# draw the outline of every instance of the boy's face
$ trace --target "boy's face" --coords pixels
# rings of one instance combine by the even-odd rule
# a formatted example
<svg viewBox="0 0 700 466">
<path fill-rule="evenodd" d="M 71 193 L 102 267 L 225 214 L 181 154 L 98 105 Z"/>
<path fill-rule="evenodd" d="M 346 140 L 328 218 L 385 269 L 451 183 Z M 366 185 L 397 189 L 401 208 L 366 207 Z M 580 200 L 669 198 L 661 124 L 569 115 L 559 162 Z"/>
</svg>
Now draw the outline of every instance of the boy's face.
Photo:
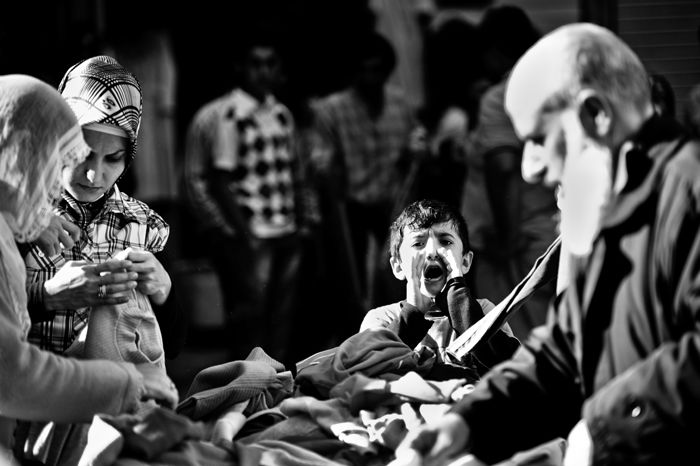
<svg viewBox="0 0 700 466">
<path fill-rule="evenodd" d="M 419 288 L 421 294 L 433 298 L 441 291 L 448 279 L 466 274 L 471 266 L 472 256 L 472 251 L 464 251 L 462 242 L 456 229 L 451 222 L 441 222 L 433 225 L 426 229 L 412 229 L 404 226 L 403 239 L 399 249 L 399 257 L 392 257 L 390 261 L 394 275 L 401 280 L 406 279 L 411 287 Z"/>
</svg>

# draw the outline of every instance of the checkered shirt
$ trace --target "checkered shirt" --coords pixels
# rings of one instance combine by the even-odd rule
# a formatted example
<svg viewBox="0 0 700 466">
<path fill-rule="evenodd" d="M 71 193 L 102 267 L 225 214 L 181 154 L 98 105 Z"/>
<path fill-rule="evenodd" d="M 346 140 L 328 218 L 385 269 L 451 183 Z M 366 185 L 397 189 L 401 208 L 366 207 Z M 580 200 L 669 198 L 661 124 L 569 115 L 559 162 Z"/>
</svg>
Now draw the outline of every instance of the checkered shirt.
<svg viewBox="0 0 700 466">
<path fill-rule="evenodd" d="M 293 122 L 291 114 L 287 108 L 270 96 L 263 102 L 259 102 L 240 88 L 205 105 L 194 118 L 188 136 L 186 151 L 186 178 L 190 196 L 197 206 L 196 210 L 203 224 L 220 227 L 227 225 L 235 230 L 235 226 L 227 215 L 226 203 L 232 203 L 241 212 L 250 232 L 257 237 L 277 237 L 296 231 L 295 200 L 296 193 L 293 152 Z M 225 173 L 229 180 L 225 194 L 218 198 L 212 195 L 213 187 L 211 173 L 215 171 Z"/>
<path fill-rule="evenodd" d="M 26 256 L 28 299 L 35 305 L 43 300 L 43 283 L 55 275 L 57 271 L 68 261 L 84 260 L 88 262 L 101 263 L 112 257 L 118 252 L 129 247 L 141 248 L 154 253 L 162 251 L 169 237 L 169 227 L 162 217 L 142 202 L 121 193 L 115 184 L 113 193 L 109 196 L 101 210 L 92 220 L 88 222 L 86 208 L 65 194 L 55 211 L 60 216 L 79 226 L 81 230 L 80 240 L 70 249 L 64 249 L 61 254 L 51 257 L 46 256 L 36 245 L 32 245 L 30 251 Z M 82 329 L 86 326 L 89 314 L 89 308 L 55 310 L 55 317 L 51 320 L 33 324 L 28 339 L 42 348 L 61 353 L 67 349 Z"/>
</svg>

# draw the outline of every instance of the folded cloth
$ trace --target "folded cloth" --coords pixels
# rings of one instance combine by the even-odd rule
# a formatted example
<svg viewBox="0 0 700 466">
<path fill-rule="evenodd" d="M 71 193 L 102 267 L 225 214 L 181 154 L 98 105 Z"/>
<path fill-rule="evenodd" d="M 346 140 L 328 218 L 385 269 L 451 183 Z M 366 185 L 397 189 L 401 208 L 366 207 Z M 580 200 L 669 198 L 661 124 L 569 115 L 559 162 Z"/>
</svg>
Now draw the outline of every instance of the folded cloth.
<svg viewBox="0 0 700 466">
<path fill-rule="evenodd" d="M 383 328 L 365 330 L 349 337 L 333 351 L 327 350 L 317 353 L 320 359 L 307 358 L 304 365 L 297 364 L 297 374 L 295 381 L 298 389 L 302 394 L 314 396 L 320 399 L 328 399 L 330 388 L 355 373 L 360 373 L 370 377 L 386 377 L 394 379 L 411 371 L 427 373 L 432 367 L 436 359 L 424 359 L 409 347 L 391 330 Z"/>
<path fill-rule="evenodd" d="M 261 348 L 255 347 L 245 360 L 234 361 L 206 368 L 199 372 L 195 377 L 187 393 L 186 397 L 176 408 L 177 413 L 185 415 L 194 420 L 199 420 L 220 415 L 234 404 L 261 396 L 265 397 L 264 407 L 274 406 L 278 401 L 292 394 L 293 386 L 293 380 L 290 372 L 285 370 L 284 365 L 269 357 Z M 260 403 L 251 403 L 248 408 L 253 411 L 260 406 Z"/>
<path fill-rule="evenodd" d="M 146 460 L 150 460 L 169 450 L 186 439 L 202 439 L 206 435 L 204 424 L 196 423 L 183 416 L 179 415 L 168 409 L 157 406 L 143 415 L 123 415 L 117 416 L 99 415 L 95 417 L 88 433 L 88 444 L 84 451 L 79 464 L 109 464 L 108 459 L 114 459 L 118 456 L 123 456 Z"/>
</svg>

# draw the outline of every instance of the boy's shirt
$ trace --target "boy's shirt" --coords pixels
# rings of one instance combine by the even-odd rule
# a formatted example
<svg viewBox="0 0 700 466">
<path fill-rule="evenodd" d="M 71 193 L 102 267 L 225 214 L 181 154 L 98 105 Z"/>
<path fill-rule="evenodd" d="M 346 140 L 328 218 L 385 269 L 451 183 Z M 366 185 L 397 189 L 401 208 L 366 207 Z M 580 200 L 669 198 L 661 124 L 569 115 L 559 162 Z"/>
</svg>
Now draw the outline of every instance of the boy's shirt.
<svg viewBox="0 0 700 466">
<path fill-rule="evenodd" d="M 445 350 L 460 334 L 453 327 L 453 322 L 449 316 L 465 316 L 469 311 L 469 306 L 479 305 L 484 315 L 496 306 L 487 299 L 471 299 L 464 277 L 450 280 L 446 286 L 447 294 L 443 291 L 436 299 L 435 312 L 429 312 L 424 315 L 419 309 L 405 301 L 401 301 L 370 310 L 365 316 L 361 325 L 360 331 L 372 328 L 387 328 L 399 335 L 405 343 L 420 353 L 424 348 L 428 348 L 436 354 L 438 362 L 446 362 Z M 494 363 L 510 357 L 519 343 L 506 323 L 501 329 L 498 344 L 476 355 L 484 366 L 490 366 Z"/>
<path fill-rule="evenodd" d="M 146 250 L 155 253 L 162 251 L 169 237 L 169 226 L 162 217 L 146 204 L 123 193 L 115 185 L 112 193 L 92 220 L 88 220 L 84 213 L 84 208 L 68 197 L 64 197 L 53 212 L 80 227 L 81 236 L 72 249 L 63 249 L 61 254 L 50 257 L 45 255 L 36 245 L 32 245 L 28 253 L 24 257 L 27 274 L 27 289 L 33 323 L 28 341 L 60 354 L 69 347 L 77 334 L 86 326 L 89 314 L 89 308 L 46 311 L 43 307 L 43 283 L 54 276 L 59 269 L 68 261 L 76 261 L 80 260 L 96 263 L 104 262 L 118 252 L 130 247 Z"/>
</svg>

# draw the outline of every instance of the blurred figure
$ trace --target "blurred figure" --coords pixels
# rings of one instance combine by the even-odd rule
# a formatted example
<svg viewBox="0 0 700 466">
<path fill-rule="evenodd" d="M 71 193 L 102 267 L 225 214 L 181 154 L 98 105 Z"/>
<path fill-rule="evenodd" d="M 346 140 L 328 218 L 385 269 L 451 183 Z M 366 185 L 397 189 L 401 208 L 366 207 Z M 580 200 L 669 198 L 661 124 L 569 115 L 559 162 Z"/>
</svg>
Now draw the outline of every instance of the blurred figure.
<svg viewBox="0 0 700 466">
<path fill-rule="evenodd" d="M 293 323 L 297 309 L 301 247 L 299 235 L 304 222 L 303 205 L 298 199 L 300 182 L 297 159 L 294 149 L 294 123 L 289 109 L 275 98 L 275 92 L 281 80 L 282 62 L 274 36 L 264 29 L 247 36 L 237 49 L 236 58 L 240 82 L 232 91 L 206 104 L 197 112 L 188 131 L 185 156 L 187 193 L 200 227 L 203 241 L 218 272 L 230 321 L 233 357 L 243 359 L 253 346 L 260 346 L 271 356 L 286 363 L 293 336 Z"/>
<path fill-rule="evenodd" d="M 113 56 L 128 69 L 137 76 L 142 86 L 143 100 L 143 107 L 148 110 L 143 114 L 137 152 L 134 162 L 134 189 L 128 193 L 136 198 L 150 203 L 174 200 L 177 195 L 176 158 L 177 152 L 175 127 L 177 75 L 177 68 L 169 34 L 165 30 L 157 29 L 139 33 L 123 31 L 115 38 L 107 49 L 107 54 Z"/>
<path fill-rule="evenodd" d="M 696 83 L 690 90 L 686 101 L 682 109 L 682 113 L 680 117 L 683 123 L 694 136 L 700 137 L 700 83 Z M 696 31 L 696 36 L 699 47 L 700 45 L 700 27 L 699 25 Z"/>
<path fill-rule="evenodd" d="M 386 84 L 396 64 L 394 49 L 387 39 L 373 31 L 360 39 L 351 58 L 354 70 L 351 85 L 347 88 L 318 100 L 314 106 L 315 116 L 323 155 L 315 158 L 317 169 L 326 180 L 339 228 L 353 259 L 347 266 L 351 269 L 360 311 L 357 315 L 349 316 L 348 329 L 358 328 L 362 315 L 368 308 L 370 302 L 375 300 L 383 302 L 397 298 L 371 296 L 373 287 L 376 293 L 391 292 L 394 280 L 387 267 L 377 268 L 378 258 L 367 258 L 372 240 L 380 252 L 386 248 L 387 234 L 394 209 L 405 207 L 396 205 L 413 155 L 424 150 L 424 130 L 418 127 L 414 112 L 400 90 Z M 378 282 L 370 283 L 370 279 L 375 273 L 379 275 Z M 396 293 L 402 292 L 394 285 Z"/>
<path fill-rule="evenodd" d="M 495 302 L 502 300 L 527 273 L 535 261 L 556 237 L 556 219 L 557 209 L 554 191 L 550 188 L 525 182 L 521 175 L 522 146 L 504 109 L 504 94 L 508 72 L 523 52 L 538 39 L 539 34 L 523 10 L 515 6 L 499 6 L 487 10 L 479 26 L 485 49 L 484 58 L 486 75 L 495 83 L 483 95 L 479 109 L 477 126 L 469 137 L 466 150 L 467 175 L 461 202 L 462 212 L 470 225 L 475 256 L 473 278 L 476 293 Z M 523 339 L 533 327 L 544 323 L 548 303 L 554 293 L 554 283 L 539 289 L 509 321 L 516 336 Z"/>
<path fill-rule="evenodd" d="M 668 80 L 665 76 L 658 74 L 650 74 L 651 98 L 656 114 L 667 117 L 675 118 L 676 114 L 675 103 L 675 95 L 673 88 Z"/>
<path fill-rule="evenodd" d="M 17 464 L 10 451 L 16 419 L 29 421 L 90 422 L 96 413 L 115 414 L 135 411 L 144 399 L 157 399 L 174 408 L 178 400 L 177 389 L 164 372 L 148 364 L 136 366 L 130 363 L 101 360 L 85 361 L 58 356 L 28 343 L 26 338 L 30 325 L 27 303 L 25 266 L 14 241 L 22 243 L 35 240 L 51 220 L 50 212 L 61 191 L 60 177 L 63 170 L 71 170 L 85 159 L 90 151 L 84 139 L 75 115 L 59 93 L 47 84 L 25 75 L 0 76 L 0 125 L 5 129 L 0 136 L 0 348 L 2 362 L 0 369 L 0 464 Z"/>
</svg>

